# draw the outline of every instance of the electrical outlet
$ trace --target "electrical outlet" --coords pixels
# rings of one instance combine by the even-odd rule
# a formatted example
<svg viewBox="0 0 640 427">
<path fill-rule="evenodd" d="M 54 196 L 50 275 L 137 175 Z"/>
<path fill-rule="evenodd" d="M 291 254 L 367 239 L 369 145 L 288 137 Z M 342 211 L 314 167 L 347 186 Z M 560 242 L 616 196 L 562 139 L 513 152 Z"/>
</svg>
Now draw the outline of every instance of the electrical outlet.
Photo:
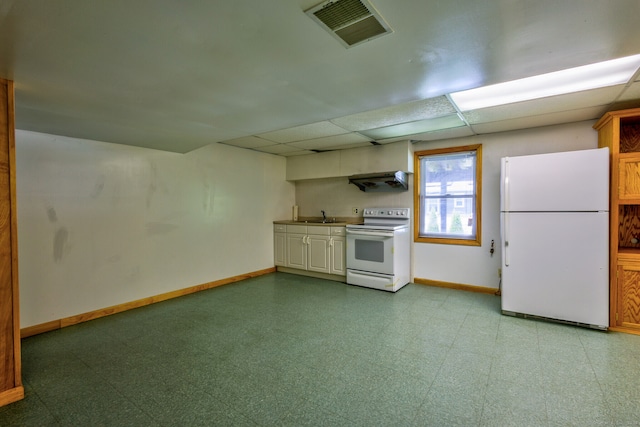
<svg viewBox="0 0 640 427">
<path fill-rule="evenodd" d="M 356 215 L 359 214 L 359 208 L 355 207 L 353 207 L 352 210 L 352 214 Z"/>
</svg>

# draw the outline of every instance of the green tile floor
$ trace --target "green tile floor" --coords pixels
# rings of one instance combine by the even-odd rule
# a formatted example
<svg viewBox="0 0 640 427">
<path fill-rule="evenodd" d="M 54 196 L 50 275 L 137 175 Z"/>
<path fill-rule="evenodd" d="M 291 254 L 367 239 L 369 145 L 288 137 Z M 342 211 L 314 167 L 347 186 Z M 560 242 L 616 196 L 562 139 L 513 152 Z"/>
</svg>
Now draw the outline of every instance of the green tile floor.
<svg viewBox="0 0 640 427">
<path fill-rule="evenodd" d="M 603 332 L 540 321 L 501 316 L 499 297 L 410 284 L 395 294 L 282 273 L 274 273 L 55 331 L 23 340 L 23 375 L 27 397 L 22 401 L 0 408 L 0 426 L 520 426 L 640 426 L 640 336 Z"/>
</svg>

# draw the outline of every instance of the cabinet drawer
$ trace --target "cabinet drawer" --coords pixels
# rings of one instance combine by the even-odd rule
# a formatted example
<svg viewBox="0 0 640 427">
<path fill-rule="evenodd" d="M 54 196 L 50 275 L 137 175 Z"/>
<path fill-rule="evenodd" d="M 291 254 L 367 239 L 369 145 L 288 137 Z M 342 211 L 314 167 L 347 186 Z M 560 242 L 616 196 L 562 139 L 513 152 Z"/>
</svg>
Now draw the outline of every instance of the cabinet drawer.
<svg viewBox="0 0 640 427">
<path fill-rule="evenodd" d="M 307 226 L 305 225 L 286 225 L 286 232 L 288 233 L 307 234 Z"/>
<path fill-rule="evenodd" d="M 346 234 L 346 228 L 342 226 L 340 227 L 331 227 L 331 235 L 334 236 L 345 236 Z"/>
<path fill-rule="evenodd" d="M 308 226 L 307 229 L 307 233 L 311 235 L 320 235 L 329 236 L 331 233 L 331 227 L 325 226 Z"/>
<path fill-rule="evenodd" d="M 274 232 L 286 232 L 286 225 L 284 224 L 274 224 Z"/>
</svg>

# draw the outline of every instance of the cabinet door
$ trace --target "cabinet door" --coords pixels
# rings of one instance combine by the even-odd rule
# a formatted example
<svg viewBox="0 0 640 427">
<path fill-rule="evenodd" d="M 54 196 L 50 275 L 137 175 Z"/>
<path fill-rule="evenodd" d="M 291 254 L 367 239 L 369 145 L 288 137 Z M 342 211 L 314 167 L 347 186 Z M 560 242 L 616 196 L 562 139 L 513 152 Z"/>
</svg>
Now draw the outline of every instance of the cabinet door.
<svg viewBox="0 0 640 427">
<path fill-rule="evenodd" d="M 619 199 L 622 201 L 640 199 L 640 155 L 637 153 L 632 153 L 631 155 L 621 154 L 619 161 Z"/>
<path fill-rule="evenodd" d="M 308 235 L 308 270 L 311 271 L 326 273 L 330 273 L 330 264 L 329 249 L 330 238 L 329 236 L 313 235 Z"/>
<path fill-rule="evenodd" d="M 289 267 L 307 270 L 307 255 L 306 234 L 286 233 L 286 266 Z"/>
<path fill-rule="evenodd" d="M 331 274 L 346 276 L 346 255 L 345 246 L 346 242 L 345 237 L 337 237 L 333 236 L 330 247 Z"/>
<path fill-rule="evenodd" d="M 286 233 L 274 233 L 274 264 L 277 266 L 286 266 Z"/>
<path fill-rule="evenodd" d="M 640 330 L 640 259 L 632 261 L 621 261 L 618 266 L 617 309 L 616 318 L 616 322 L 618 326 Z"/>
</svg>

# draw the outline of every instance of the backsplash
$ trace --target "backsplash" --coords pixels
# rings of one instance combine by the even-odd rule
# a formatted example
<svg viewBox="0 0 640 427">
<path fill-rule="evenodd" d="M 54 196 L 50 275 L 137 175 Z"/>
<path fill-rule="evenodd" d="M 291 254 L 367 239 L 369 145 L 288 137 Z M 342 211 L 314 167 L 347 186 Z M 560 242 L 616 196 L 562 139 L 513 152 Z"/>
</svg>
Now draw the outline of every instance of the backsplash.
<svg viewBox="0 0 640 427">
<path fill-rule="evenodd" d="M 381 193 L 366 193 L 361 191 L 354 185 L 349 183 L 347 177 L 301 180 L 295 182 L 295 193 L 296 203 L 299 207 L 299 216 L 304 217 L 316 217 L 321 215 L 320 211 L 325 210 L 327 218 L 338 217 L 347 217 L 362 216 L 362 209 L 373 207 L 412 207 L 413 199 L 413 174 L 408 174 L 409 190 L 403 192 Z M 351 212 L 354 207 L 359 209 L 359 213 L 355 215 Z"/>
</svg>

